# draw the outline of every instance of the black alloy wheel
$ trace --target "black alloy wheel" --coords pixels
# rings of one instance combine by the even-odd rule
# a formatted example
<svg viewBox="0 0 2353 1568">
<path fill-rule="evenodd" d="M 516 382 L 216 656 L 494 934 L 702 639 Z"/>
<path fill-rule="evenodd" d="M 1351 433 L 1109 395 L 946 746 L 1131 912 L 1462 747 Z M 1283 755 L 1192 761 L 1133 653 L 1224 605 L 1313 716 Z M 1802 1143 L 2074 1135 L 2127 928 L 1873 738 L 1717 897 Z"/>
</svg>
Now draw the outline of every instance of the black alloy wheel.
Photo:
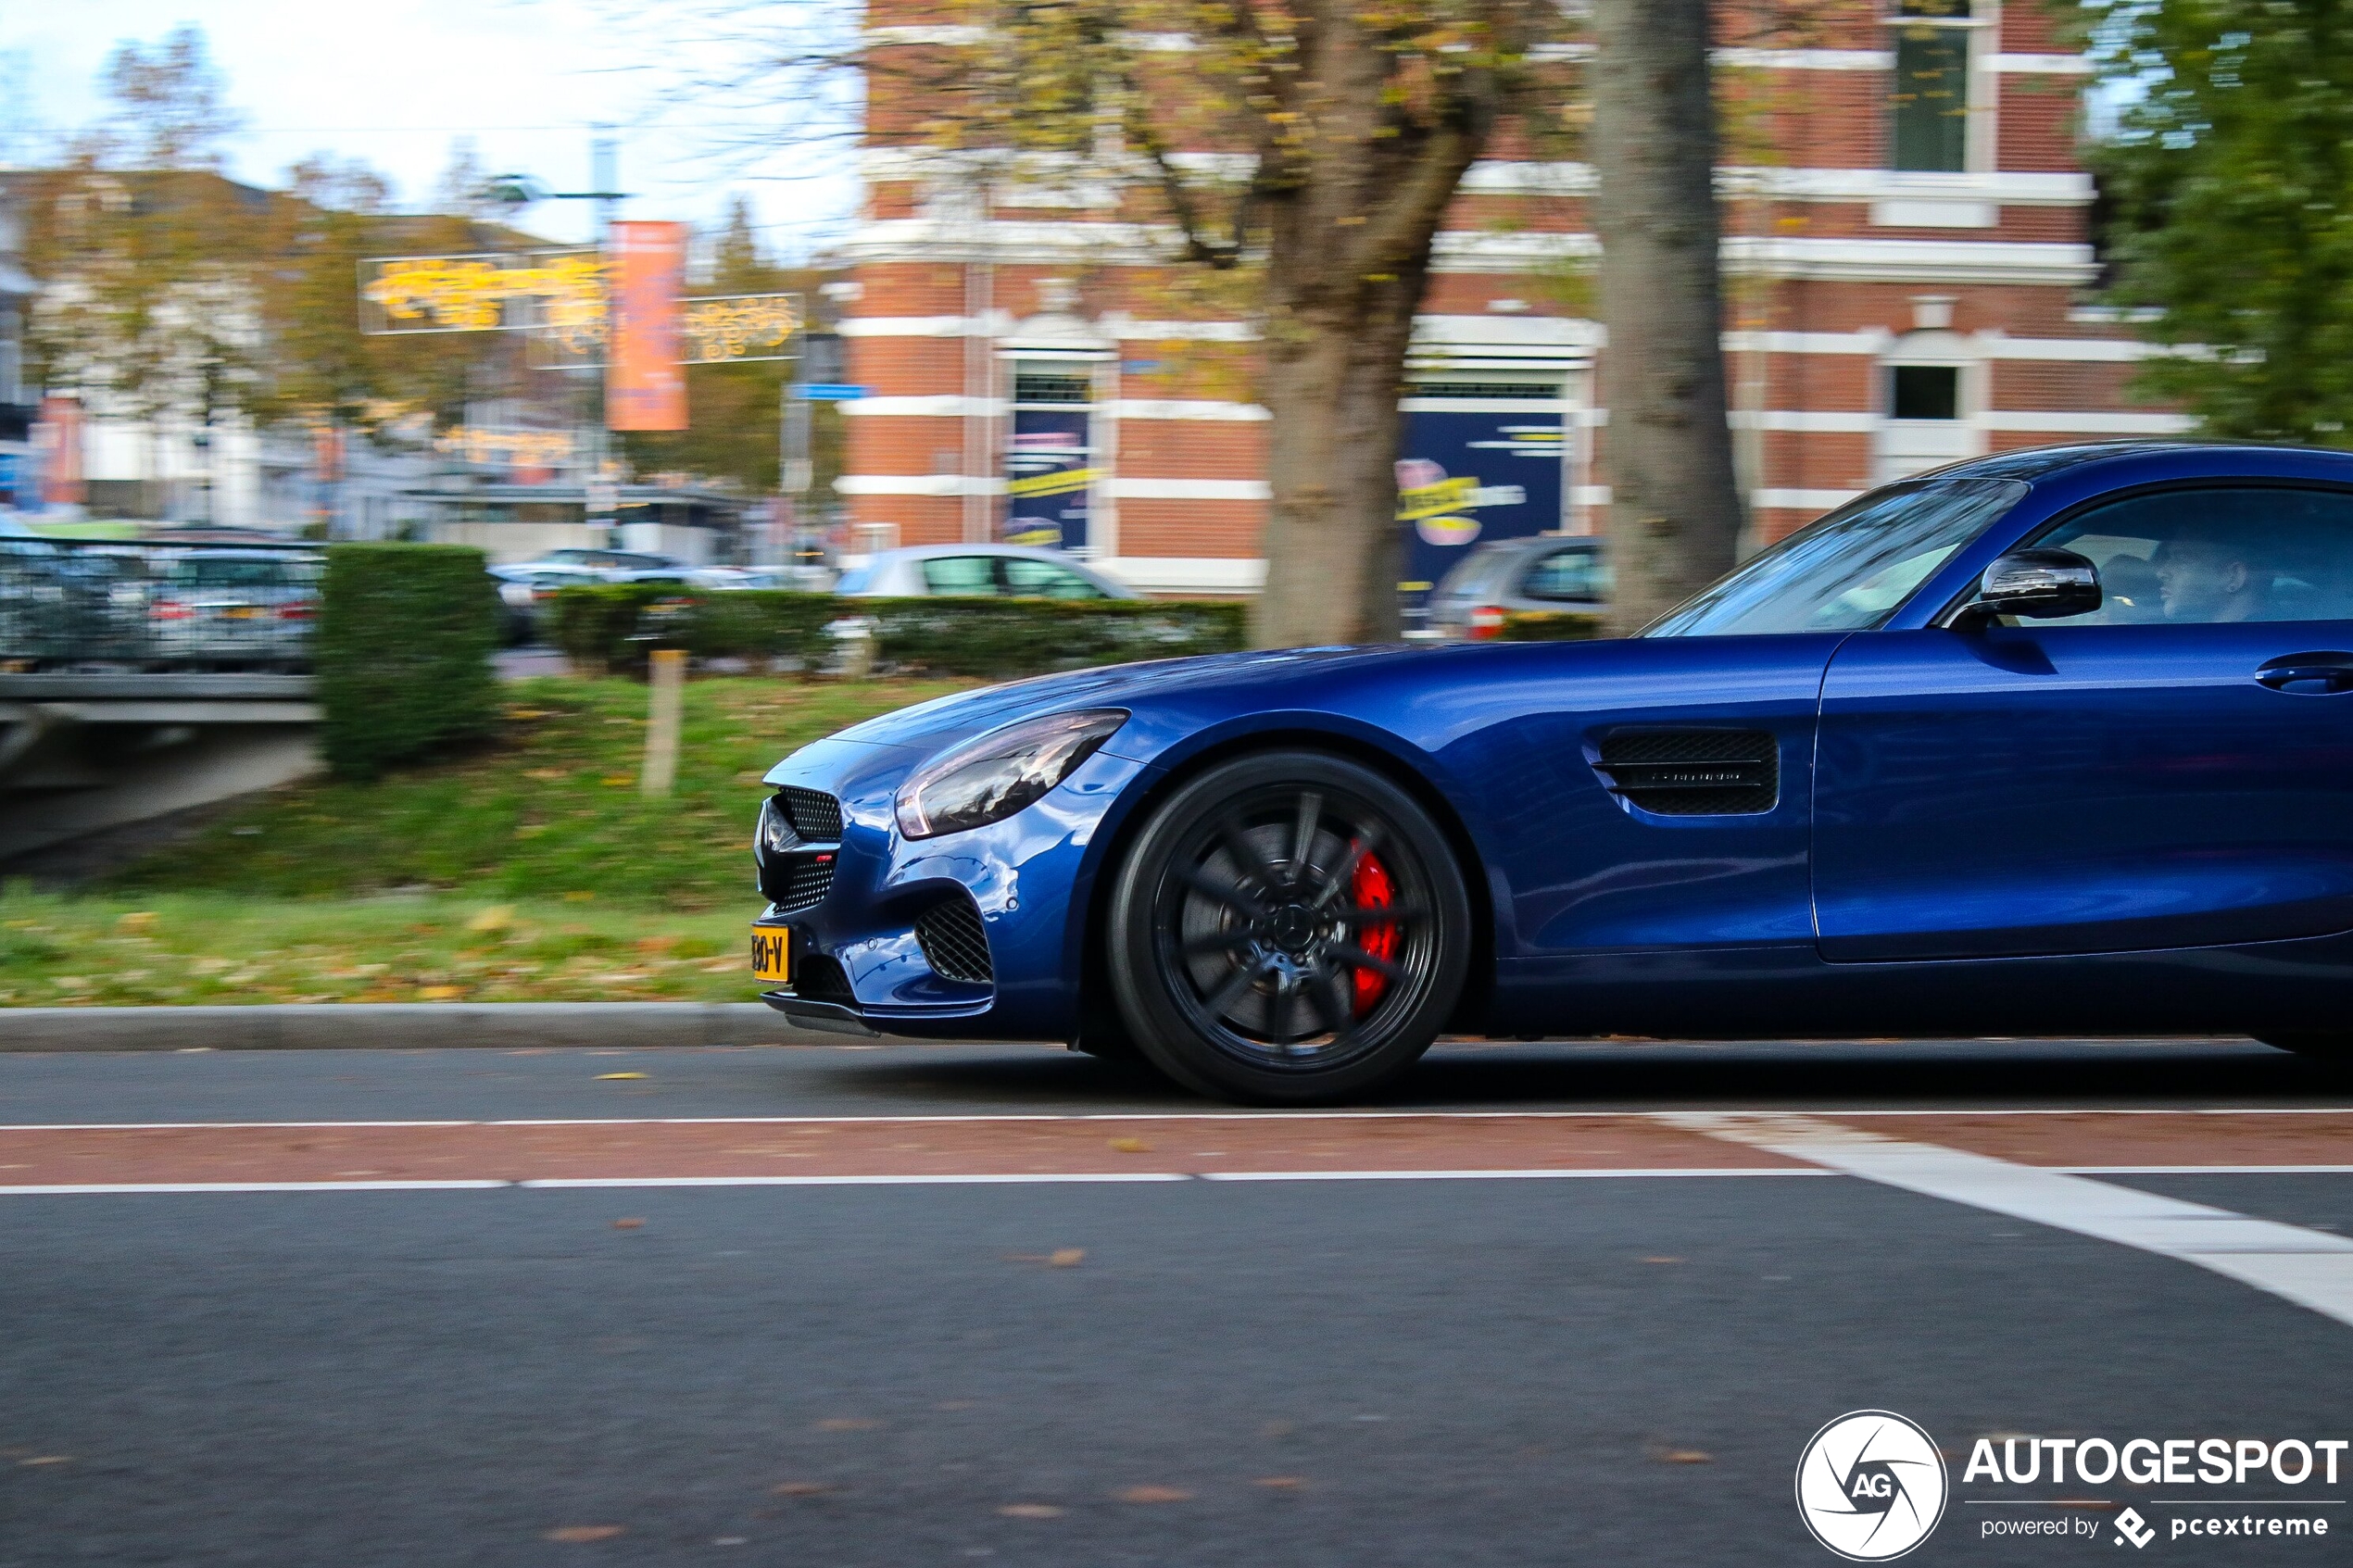
<svg viewBox="0 0 2353 1568">
<path fill-rule="evenodd" d="M 1415 799 L 1377 772 L 1334 755 L 1277 751 L 1236 759 L 1193 779 L 1153 812 L 1126 857 L 1114 885 L 1108 945 L 1112 987 L 1130 1036 L 1152 1063 L 1187 1086 L 1221 1098 L 1305 1105 L 1363 1094 L 1405 1071 L 1431 1044 L 1461 997 L 1469 958 L 1470 912 L 1462 879 L 1442 834 Z"/>
</svg>

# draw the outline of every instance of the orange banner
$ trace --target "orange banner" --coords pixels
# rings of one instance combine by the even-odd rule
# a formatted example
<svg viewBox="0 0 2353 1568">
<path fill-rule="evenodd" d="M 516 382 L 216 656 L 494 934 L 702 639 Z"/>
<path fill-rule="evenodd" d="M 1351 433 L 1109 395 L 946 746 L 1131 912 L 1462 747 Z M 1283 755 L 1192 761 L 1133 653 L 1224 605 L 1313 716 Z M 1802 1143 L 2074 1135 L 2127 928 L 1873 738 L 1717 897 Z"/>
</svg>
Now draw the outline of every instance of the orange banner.
<svg viewBox="0 0 2353 1568">
<path fill-rule="evenodd" d="M 616 278 L 614 326 L 608 375 L 607 416 L 609 428 L 615 431 L 673 431 L 687 428 L 686 377 L 681 365 L 680 295 L 684 280 L 687 230 L 685 224 L 663 221 L 622 221 L 611 226 Z"/>
</svg>

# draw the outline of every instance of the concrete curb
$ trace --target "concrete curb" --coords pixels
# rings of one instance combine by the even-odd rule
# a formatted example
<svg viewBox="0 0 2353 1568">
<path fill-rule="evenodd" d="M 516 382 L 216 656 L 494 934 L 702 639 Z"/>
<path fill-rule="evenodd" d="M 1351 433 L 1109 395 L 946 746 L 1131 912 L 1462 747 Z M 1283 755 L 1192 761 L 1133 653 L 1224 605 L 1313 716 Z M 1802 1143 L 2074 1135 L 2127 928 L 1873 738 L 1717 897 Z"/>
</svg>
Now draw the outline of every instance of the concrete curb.
<svg viewBox="0 0 2353 1568">
<path fill-rule="evenodd" d="M 643 1047 L 842 1044 L 842 1036 L 801 1030 L 764 1004 L 618 1003 L 384 1003 L 0 1009 L 0 1052 L 164 1051 L 197 1047 L 222 1049 L 318 1049 L 568 1047 Z"/>
</svg>

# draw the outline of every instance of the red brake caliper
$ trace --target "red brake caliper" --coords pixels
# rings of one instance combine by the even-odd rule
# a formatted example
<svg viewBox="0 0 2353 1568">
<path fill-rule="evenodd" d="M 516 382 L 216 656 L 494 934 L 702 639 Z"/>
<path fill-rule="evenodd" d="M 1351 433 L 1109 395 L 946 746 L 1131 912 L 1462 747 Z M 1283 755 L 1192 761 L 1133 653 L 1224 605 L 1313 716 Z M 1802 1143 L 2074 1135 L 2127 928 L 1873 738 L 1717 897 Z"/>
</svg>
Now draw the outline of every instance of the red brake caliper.
<svg viewBox="0 0 2353 1568">
<path fill-rule="evenodd" d="M 1350 884 L 1351 902 L 1358 908 L 1387 907 L 1394 901 L 1396 884 L 1378 857 L 1367 853 L 1359 859 Z M 1396 924 L 1358 924 L 1353 931 L 1354 944 L 1376 958 L 1394 961 L 1400 944 L 1400 933 Z M 1360 968 L 1353 971 L 1353 1008 L 1359 1018 L 1369 1012 L 1384 993 L 1389 983 L 1386 976 L 1375 971 Z"/>
</svg>

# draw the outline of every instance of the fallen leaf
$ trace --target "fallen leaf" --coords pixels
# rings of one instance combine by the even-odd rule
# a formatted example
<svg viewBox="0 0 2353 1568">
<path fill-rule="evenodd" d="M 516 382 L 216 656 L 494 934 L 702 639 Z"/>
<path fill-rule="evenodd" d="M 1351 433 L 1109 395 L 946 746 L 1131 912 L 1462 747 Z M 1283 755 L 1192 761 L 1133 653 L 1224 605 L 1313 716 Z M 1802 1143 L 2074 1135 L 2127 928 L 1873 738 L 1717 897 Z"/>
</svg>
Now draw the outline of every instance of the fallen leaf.
<svg viewBox="0 0 2353 1568">
<path fill-rule="evenodd" d="M 624 1230 L 641 1228 L 646 1223 L 645 1219 L 633 1217 L 617 1219 L 611 1222 L 612 1228 Z"/>
<path fill-rule="evenodd" d="M 593 901 L 597 897 L 593 891 L 585 890 L 566 891 L 562 896 L 564 900 L 570 902 L 585 902 Z"/>
<path fill-rule="evenodd" d="M 1257 1478 L 1253 1484 L 1259 1486 L 1273 1489 L 1291 1489 L 1301 1487 L 1305 1484 L 1302 1477 L 1289 1475 L 1277 1475 Z"/>
<path fill-rule="evenodd" d="M 581 1543 L 599 1541 L 618 1537 L 625 1533 L 625 1526 L 606 1524 L 602 1525 L 577 1525 L 558 1527 L 546 1532 L 544 1538 L 556 1542 Z"/>
<path fill-rule="evenodd" d="M 847 1431 L 877 1429 L 885 1424 L 881 1420 L 870 1418 L 826 1418 L 816 1423 L 817 1429 L 823 1431 Z"/>
<path fill-rule="evenodd" d="M 1084 1248 L 1066 1248 L 1055 1249 L 1047 1257 L 1049 1267 L 1071 1267 L 1079 1264 L 1086 1255 Z"/>
<path fill-rule="evenodd" d="M 504 930 L 512 923 L 514 909 L 512 906 L 492 906 L 484 909 L 469 921 L 467 930 L 478 933 L 491 933 Z"/>
<path fill-rule="evenodd" d="M 71 1463 L 71 1457 L 61 1455 L 45 1455 L 24 1459 L 19 1461 L 24 1466 L 43 1466 Z"/>
<path fill-rule="evenodd" d="M 997 1513 L 1007 1517 L 1027 1519 L 1049 1519 L 1062 1516 L 1066 1511 L 1059 1506 L 1032 1503 L 1018 1503 L 1002 1506 L 997 1510 Z"/>
<path fill-rule="evenodd" d="M 1659 1452 L 1656 1457 L 1661 1462 L 1680 1464 L 1713 1463 L 1713 1456 L 1705 1451 L 1691 1449 L 1670 1449 Z"/>
<path fill-rule="evenodd" d="M 116 923 L 122 930 L 134 932 L 146 930 L 154 925 L 157 916 L 153 911 L 133 911 L 125 913 L 119 918 Z"/>
<path fill-rule="evenodd" d="M 1671 1256 L 1650 1256 L 1642 1260 L 1645 1264 L 1679 1264 L 1686 1261 L 1682 1258 Z"/>
<path fill-rule="evenodd" d="M 1121 1137 L 1110 1140 L 1110 1148 L 1115 1151 L 1125 1153 L 1139 1153 L 1150 1151 L 1150 1146 L 1140 1139 L 1133 1137 Z"/>
<path fill-rule="evenodd" d="M 794 1481 L 781 1484 L 771 1489 L 774 1495 L 800 1497 L 825 1494 L 834 1488 L 826 1484 L 803 1481 Z"/>
<path fill-rule="evenodd" d="M 415 994 L 419 1000 L 436 1001 L 453 999 L 462 995 L 462 987 L 451 985 L 428 985 L 419 987 Z"/>
<path fill-rule="evenodd" d="M 648 1073 L 631 1071 L 597 1074 L 597 1081 L 640 1080 L 648 1078 Z"/>
<path fill-rule="evenodd" d="M 1130 1503 L 1146 1504 L 1178 1502 L 1191 1499 L 1193 1494 L 1187 1490 L 1161 1486 L 1140 1485 L 1123 1488 L 1114 1495 L 1120 1500 Z"/>
<path fill-rule="evenodd" d="M 636 782 L 634 776 L 625 773 L 605 775 L 600 781 L 603 785 L 610 787 L 617 787 L 625 786 Z"/>
</svg>

